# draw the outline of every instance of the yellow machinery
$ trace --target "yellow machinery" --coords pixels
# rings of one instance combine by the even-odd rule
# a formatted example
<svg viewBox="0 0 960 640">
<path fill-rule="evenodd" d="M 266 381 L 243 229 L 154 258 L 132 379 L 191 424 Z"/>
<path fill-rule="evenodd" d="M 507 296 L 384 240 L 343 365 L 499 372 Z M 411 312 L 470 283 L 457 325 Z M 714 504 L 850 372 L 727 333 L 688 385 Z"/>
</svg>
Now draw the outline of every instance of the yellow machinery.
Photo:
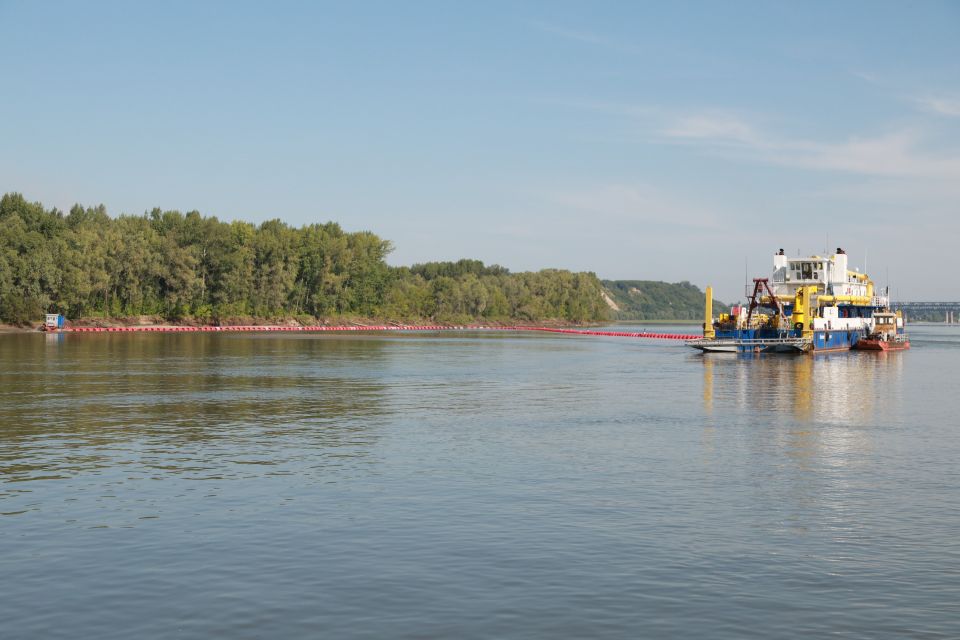
<svg viewBox="0 0 960 640">
<path fill-rule="evenodd" d="M 802 337 L 809 338 L 813 336 L 813 323 L 815 316 L 814 296 L 816 295 L 817 289 L 817 285 L 810 285 L 797 288 L 794 301 L 794 306 L 792 316 L 792 320 L 794 327 L 802 327 Z"/>
<path fill-rule="evenodd" d="M 713 295 L 711 286 L 706 287 L 705 301 L 704 324 L 704 338 L 709 338 L 711 339 L 715 337 L 715 332 L 713 324 L 712 309 L 712 303 Z"/>
</svg>

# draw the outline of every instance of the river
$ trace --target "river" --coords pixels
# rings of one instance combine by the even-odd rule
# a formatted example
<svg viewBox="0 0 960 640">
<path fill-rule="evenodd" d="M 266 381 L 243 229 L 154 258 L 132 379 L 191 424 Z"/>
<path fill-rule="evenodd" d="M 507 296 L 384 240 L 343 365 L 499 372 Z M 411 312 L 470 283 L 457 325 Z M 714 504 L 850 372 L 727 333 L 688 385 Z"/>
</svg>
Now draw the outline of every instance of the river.
<svg viewBox="0 0 960 640">
<path fill-rule="evenodd" d="M 0 638 L 18 638 L 655 638 L 960 637 L 960 329 L 910 326 L 913 350 L 891 354 L 839 353 L 810 356 L 703 356 L 679 343 L 623 338 L 490 332 L 414 335 L 214 334 L 0 335 Z"/>
</svg>

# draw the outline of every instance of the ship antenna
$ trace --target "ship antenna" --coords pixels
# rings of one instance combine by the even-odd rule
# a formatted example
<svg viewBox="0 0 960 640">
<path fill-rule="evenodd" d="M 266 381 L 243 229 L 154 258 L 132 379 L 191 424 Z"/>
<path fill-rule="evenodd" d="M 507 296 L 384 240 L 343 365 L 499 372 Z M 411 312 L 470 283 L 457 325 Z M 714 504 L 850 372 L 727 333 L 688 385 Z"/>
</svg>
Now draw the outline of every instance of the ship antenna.
<svg viewBox="0 0 960 640">
<path fill-rule="evenodd" d="M 745 275 L 744 282 L 744 291 L 746 295 L 749 284 L 748 256 L 745 255 L 744 260 L 745 268 L 744 277 Z"/>
</svg>

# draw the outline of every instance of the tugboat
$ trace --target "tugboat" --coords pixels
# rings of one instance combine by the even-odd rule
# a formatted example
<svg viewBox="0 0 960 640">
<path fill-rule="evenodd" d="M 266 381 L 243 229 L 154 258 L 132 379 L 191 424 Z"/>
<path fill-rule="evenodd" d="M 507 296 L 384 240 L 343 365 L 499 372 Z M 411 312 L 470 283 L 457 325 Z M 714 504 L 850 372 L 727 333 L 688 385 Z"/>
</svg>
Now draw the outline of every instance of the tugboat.
<svg viewBox="0 0 960 640">
<path fill-rule="evenodd" d="M 818 256 L 789 259 L 782 248 L 774 255 L 772 278 L 755 278 L 746 306 L 735 305 L 728 314 L 722 314 L 717 318 L 712 317 L 712 287 L 707 287 L 703 338 L 689 341 L 687 345 L 705 352 L 760 353 L 805 353 L 846 350 L 882 330 L 888 348 L 904 348 L 903 318 L 889 310 L 889 290 L 878 296 L 871 278 L 857 270 L 848 269 L 848 256 L 842 248 L 838 248 L 830 258 Z M 863 348 L 871 348 L 869 340 Z"/>
<path fill-rule="evenodd" d="M 910 343 L 908 338 L 902 330 L 902 319 L 899 314 L 888 311 L 874 313 L 874 326 L 872 332 L 860 339 L 854 344 L 853 349 L 868 351 L 890 351 L 905 350 L 910 348 Z"/>
</svg>

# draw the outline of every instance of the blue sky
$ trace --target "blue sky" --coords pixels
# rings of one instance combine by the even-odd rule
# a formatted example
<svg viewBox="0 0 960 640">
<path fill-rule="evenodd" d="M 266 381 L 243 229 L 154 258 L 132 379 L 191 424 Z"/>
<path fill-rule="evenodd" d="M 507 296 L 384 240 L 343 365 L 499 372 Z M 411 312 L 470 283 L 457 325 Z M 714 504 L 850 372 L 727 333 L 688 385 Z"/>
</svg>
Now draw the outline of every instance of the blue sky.
<svg viewBox="0 0 960 640">
<path fill-rule="evenodd" d="M 645 278 L 713 284 L 724 300 L 741 296 L 745 260 L 753 275 L 767 275 L 776 248 L 807 254 L 840 245 L 891 287 L 903 299 L 960 298 L 955 262 L 960 231 L 960 3 L 809 2 L 805 3 L 467 2 L 240 3 L 234 2 L 0 2 L 0 191 L 19 191 L 50 206 L 106 204 L 111 213 L 140 213 L 155 206 L 254 221 L 278 217 L 295 225 L 334 219 L 350 230 L 370 229 L 395 242 L 392 264 L 470 257 L 520 270 L 550 267 L 590 270 L 605 278 Z"/>
</svg>

